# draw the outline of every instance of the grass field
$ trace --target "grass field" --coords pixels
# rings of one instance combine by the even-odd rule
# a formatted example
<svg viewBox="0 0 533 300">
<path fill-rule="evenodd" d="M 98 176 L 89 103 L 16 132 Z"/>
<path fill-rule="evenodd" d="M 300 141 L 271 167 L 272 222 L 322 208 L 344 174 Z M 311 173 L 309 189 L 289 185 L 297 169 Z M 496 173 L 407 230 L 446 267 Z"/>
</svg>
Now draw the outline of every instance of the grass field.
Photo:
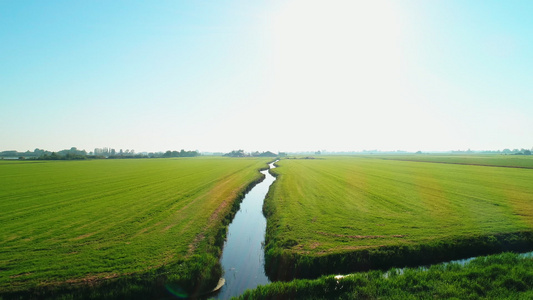
<svg viewBox="0 0 533 300">
<path fill-rule="evenodd" d="M 490 154 L 478 155 L 480 154 L 433 154 L 429 155 L 425 154 L 417 154 L 413 155 L 378 155 L 373 158 L 381 159 L 410 161 L 428 162 L 471 165 L 490 166 L 525 168 L 533 169 L 533 155 L 524 156 L 522 155 L 512 155 Z"/>
<path fill-rule="evenodd" d="M 351 274 L 342 278 L 337 278 L 333 275 L 322 277 L 316 280 L 300 279 L 289 282 L 276 282 L 248 291 L 238 299 L 378 299 L 514 299 L 533 299 L 533 259 L 510 253 L 504 253 L 485 257 L 479 257 L 464 265 L 456 263 L 433 265 L 427 268 L 392 269 L 388 271 L 374 271 Z"/>
<path fill-rule="evenodd" d="M 53 161 L 0 161 L 0 294 L 6 297 L 19 295 L 47 296 L 54 297 L 61 294 L 62 289 L 76 294 L 76 285 L 86 294 L 88 289 L 94 298 L 143 296 L 142 289 L 161 289 L 163 284 L 174 282 L 173 288 L 187 292 L 217 283 L 221 271 L 218 260 L 227 223 L 235 209 L 234 202 L 254 182 L 262 178 L 258 170 L 267 166 L 268 159 L 198 158 L 135 160 Z M 108 286 L 108 291 L 95 291 L 92 286 Z M 73 298 L 81 298 L 79 294 Z"/>
<path fill-rule="evenodd" d="M 266 259 L 268 275 L 274 279 L 289 279 L 295 277 L 314 277 L 324 274 L 407 265 L 417 265 L 506 250 L 533 249 L 533 170 L 527 169 L 389 160 L 380 159 L 376 157 L 342 157 L 326 156 L 319 159 L 286 159 L 277 163 L 279 167 L 272 171 L 278 175 L 278 180 L 269 193 L 264 208 L 268 220 L 266 242 Z M 524 158 L 524 164 L 529 164 L 529 158 Z"/>
</svg>

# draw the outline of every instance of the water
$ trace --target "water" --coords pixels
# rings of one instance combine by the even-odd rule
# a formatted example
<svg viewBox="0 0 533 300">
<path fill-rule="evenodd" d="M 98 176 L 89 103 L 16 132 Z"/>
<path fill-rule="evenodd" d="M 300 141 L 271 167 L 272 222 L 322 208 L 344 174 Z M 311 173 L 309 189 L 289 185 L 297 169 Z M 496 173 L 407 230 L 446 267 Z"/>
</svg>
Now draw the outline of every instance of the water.
<svg viewBox="0 0 533 300">
<path fill-rule="evenodd" d="M 225 284 L 218 293 L 214 295 L 214 299 L 228 299 L 232 297 L 241 295 L 247 289 L 251 289 L 270 282 L 265 273 L 264 264 L 264 251 L 263 247 L 266 228 L 266 219 L 262 212 L 263 202 L 270 186 L 276 179 L 266 171 L 260 171 L 267 177 L 246 194 L 232 222 L 229 226 L 226 241 L 223 248 L 223 253 L 221 259 L 221 264 L 224 270 L 224 274 Z M 274 163 L 270 163 L 270 168 L 274 168 Z"/>
<path fill-rule="evenodd" d="M 228 299 L 242 294 L 245 290 L 255 288 L 256 286 L 271 283 L 265 273 L 264 264 L 264 251 L 263 247 L 266 228 L 266 219 L 262 212 L 263 202 L 270 186 L 276 179 L 266 171 L 261 171 L 265 176 L 264 180 L 247 193 L 240 206 L 240 210 L 236 214 L 232 222 L 228 228 L 227 238 L 223 248 L 223 252 L 221 262 L 224 272 L 225 285 L 216 293 L 209 297 L 219 299 Z M 468 258 L 468 259 L 452 261 L 450 263 L 456 263 L 465 264 L 475 258 Z M 533 257 L 533 252 L 530 252 L 521 254 L 525 257 Z M 399 274 L 403 274 L 404 268 L 396 270 Z M 348 275 L 338 275 L 339 279 Z M 269 168 L 275 168 L 272 162 Z M 383 276 L 388 277 L 388 271 Z"/>
</svg>

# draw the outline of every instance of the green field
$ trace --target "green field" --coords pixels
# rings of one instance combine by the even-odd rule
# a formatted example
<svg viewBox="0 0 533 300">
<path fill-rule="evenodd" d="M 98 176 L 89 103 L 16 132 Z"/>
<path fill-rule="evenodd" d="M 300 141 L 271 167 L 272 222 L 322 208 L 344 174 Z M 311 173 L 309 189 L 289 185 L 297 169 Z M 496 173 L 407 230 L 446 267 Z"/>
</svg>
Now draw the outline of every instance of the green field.
<svg viewBox="0 0 533 300">
<path fill-rule="evenodd" d="M 172 289 L 182 289 L 188 292 L 196 288 L 204 288 L 217 282 L 221 272 L 218 259 L 227 223 L 235 209 L 234 201 L 262 175 L 257 170 L 267 168 L 268 159 L 198 158 L 130 160 L 59 161 L 0 161 L 0 298 L 25 294 L 54 296 L 66 290 L 76 294 L 76 287 L 89 290 L 95 298 L 142 296 L 143 289 L 161 289 L 164 284 L 174 282 Z M 108 291 L 93 291 L 92 286 L 107 286 Z"/>
<path fill-rule="evenodd" d="M 386 160 L 379 157 L 342 157 L 326 156 L 319 159 L 284 159 L 276 164 L 280 167 L 273 170 L 278 176 L 278 180 L 267 197 L 264 208 L 268 220 L 266 242 L 266 259 L 268 276 L 277 279 L 289 279 L 295 277 L 316 277 L 322 274 L 341 273 L 367 269 L 386 268 L 397 265 L 417 265 L 506 250 L 533 249 L 533 170 L 528 169 L 410 161 Z M 528 165 L 531 160 L 524 156 L 523 165 Z"/>
<path fill-rule="evenodd" d="M 479 155 L 477 154 L 433 154 L 429 155 L 425 154 L 416 154 L 414 155 L 378 155 L 373 158 L 382 159 L 408 161 L 431 162 L 442 163 L 471 165 L 490 166 L 525 168 L 533 169 L 533 155 L 512 155 L 490 154 Z"/>
<path fill-rule="evenodd" d="M 165 287 L 181 295 L 207 289 L 215 284 L 222 272 L 218 261 L 226 227 L 236 209 L 237 200 L 261 175 L 257 170 L 266 167 L 267 159 L 197 157 L 172 159 L 66 161 L 0 161 L 0 298 L 147 298 L 166 295 Z M 264 207 L 268 219 L 265 252 L 267 272 L 272 279 L 289 279 L 297 277 L 318 277 L 324 274 L 345 274 L 366 269 L 386 269 L 392 266 L 418 265 L 508 250 L 533 250 L 533 173 L 530 156 L 433 156 L 407 155 L 400 156 L 335 157 L 327 156 L 315 159 L 283 159 L 272 172 L 279 178 L 269 191 Z M 398 277 L 398 286 L 389 285 L 390 290 L 379 290 L 372 282 L 365 290 L 357 289 L 363 279 L 356 279 L 345 296 L 386 297 L 396 289 L 431 284 L 425 273 L 416 278 Z M 531 272 L 523 274 L 507 261 L 501 267 L 513 276 L 502 281 L 495 296 L 507 287 L 514 297 L 512 286 L 531 289 Z M 290 284 L 276 283 L 270 289 L 297 294 L 292 289 L 310 291 L 330 286 L 333 281 L 327 278 L 316 281 L 296 281 Z M 266 288 L 249 297 L 254 298 L 274 292 Z M 445 275 L 432 275 L 431 280 L 444 280 Z M 381 270 L 362 277 L 383 276 Z M 467 271 L 479 274 L 491 271 L 477 269 Z M 446 295 L 446 284 L 443 288 L 437 295 Z M 467 294 L 448 294 L 460 298 Z"/>
</svg>

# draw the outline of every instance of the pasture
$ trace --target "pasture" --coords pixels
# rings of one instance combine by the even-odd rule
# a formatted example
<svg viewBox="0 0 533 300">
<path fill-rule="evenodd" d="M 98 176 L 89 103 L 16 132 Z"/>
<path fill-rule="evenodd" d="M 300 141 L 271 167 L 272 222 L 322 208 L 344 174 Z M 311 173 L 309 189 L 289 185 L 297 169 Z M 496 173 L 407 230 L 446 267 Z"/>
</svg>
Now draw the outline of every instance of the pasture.
<svg viewBox="0 0 533 300">
<path fill-rule="evenodd" d="M 143 289 L 164 289 L 164 284 L 176 293 L 190 293 L 217 283 L 221 271 L 218 260 L 227 225 L 238 204 L 237 200 L 255 182 L 262 178 L 258 170 L 267 167 L 268 158 L 239 159 L 198 157 L 194 158 L 131 160 L 55 161 L 1 161 L 0 167 L 0 294 L 6 297 L 26 294 L 56 297 L 64 290 L 76 293 L 76 286 L 88 290 L 95 298 L 144 296 Z M 100 286 L 107 286 L 108 291 L 95 291 Z"/>
<path fill-rule="evenodd" d="M 533 155 L 511 155 L 489 154 L 430 154 L 432 155 L 424 154 L 418 154 L 408 155 L 402 154 L 404 155 L 379 155 L 375 157 L 381 159 L 407 161 L 430 162 L 439 163 L 458 164 L 469 165 L 492 166 L 526 168 L 533 169 Z"/>
<path fill-rule="evenodd" d="M 318 159 L 284 159 L 276 164 L 280 167 L 272 170 L 278 177 L 265 202 L 264 210 L 267 216 L 266 255 L 267 272 L 272 279 L 290 279 L 296 277 L 317 277 L 323 274 L 348 273 L 353 271 L 400 266 L 425 264 L 506 250 L 533 249 L 533 170 L 528 169 L 381 159 L 377 157 L 343 157 L 325 156 Z"/>
</svg>

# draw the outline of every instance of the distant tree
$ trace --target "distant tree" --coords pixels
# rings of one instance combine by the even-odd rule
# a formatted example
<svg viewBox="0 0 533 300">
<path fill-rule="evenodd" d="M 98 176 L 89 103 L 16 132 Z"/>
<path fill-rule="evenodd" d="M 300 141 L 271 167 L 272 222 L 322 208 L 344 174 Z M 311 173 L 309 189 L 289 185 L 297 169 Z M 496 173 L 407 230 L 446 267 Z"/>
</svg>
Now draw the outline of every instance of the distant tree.
<svg viewBox="0 0 533 300">
<path fill-rule="evenodd" d="M 243 152 L 245 151 L 241 149 L 239 150 L 234 150 L 230 152 L 225 154 L 224 156 L 235 157 L 244 157 L 247 155 Z"/>
<path fill-rule="evenodd" d="M 34 155 L 38 157 L 39 157 L 45 154 L 45 152 L 47 151 L 43 150 L 36 148 L 34 151 Z"/>
<path fill-rule="evenodd" d="M 531 155 L 532 154 L 531 150 L 524 150 L 523 154 L 524 152 L 524 155 Z"/>
<path fill-rule="evenodd" d="M 262 153 L 258 156 L 265 157 L 274 157 L 278 156 L 274 153 L 269 151 L 267 151 Z"/>
<path fill-rule="evenodd" d="M 7 150 L 9 151 L 3 151 L 1 154 L 2 156 L 11 157 L 9 156 L 14 157 L 18 156 L 18 152 L 14 150 Z"/>
<path fill-rule="evenodd" d="M 160 157 L 165 157 L 165 158 L 172 157 L 193 157 L 198 156 L 201 154 L 197 151 L 186 151 L 182 149 L 181 151 L 172 151 L 168 150 L 163 154 Z M 150 152 L 149 157 L 158 157 L 158 154 L 151 153 Z"/>
</svg>

